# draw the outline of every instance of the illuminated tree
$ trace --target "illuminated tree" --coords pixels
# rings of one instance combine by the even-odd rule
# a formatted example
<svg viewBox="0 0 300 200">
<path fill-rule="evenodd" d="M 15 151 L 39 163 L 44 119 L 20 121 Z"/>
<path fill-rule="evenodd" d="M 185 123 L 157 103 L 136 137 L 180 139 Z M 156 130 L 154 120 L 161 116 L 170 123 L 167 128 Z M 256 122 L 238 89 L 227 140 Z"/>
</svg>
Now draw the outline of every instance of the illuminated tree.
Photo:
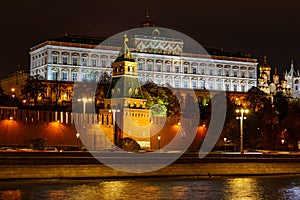
<svg viewBox="0 0 300 200">
<path fill-rule="evenodd" d="M 175 117 L 179 117 L 181 113 L 180 109 L 180 105 L 178 100 L 176 96 L 172 91 L 165 87 L 161 87 L 157 85 L 154 83 L 148 83 L 142 86 L 143 99 L 144 97 L 147 101 L 146 108 L 149 109 L 153 110 L 153 116 L 160 116 Z"/>
</svg>

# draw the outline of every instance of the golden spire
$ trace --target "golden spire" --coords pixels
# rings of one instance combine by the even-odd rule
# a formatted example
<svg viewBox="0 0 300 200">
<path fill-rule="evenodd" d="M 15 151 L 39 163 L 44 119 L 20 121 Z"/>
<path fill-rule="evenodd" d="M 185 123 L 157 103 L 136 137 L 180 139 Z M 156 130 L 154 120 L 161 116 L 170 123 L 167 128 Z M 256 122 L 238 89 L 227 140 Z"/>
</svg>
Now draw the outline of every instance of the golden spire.
<svg viewBox="0 0 300 200">
<path fill-rule="evenodd" d="M 264 64 L 267 64 L 267 57 L 268 56 L 264 55 Z"/>
<path fill-rule="evenodd" d="M 123 51 L 124 49 L 123 54 L 125 59 L 133 59 L 133 58 L 129 49 L 127 45 L 128 39 L 127 34 L 124 34 L 123 49 L 124 47 Z"/>
<path fill-rule="evenodd" d="M 150 18 L 149 13 L 149 11 L 147 7 L 146 14 L 146 19 L 149 19 Z"/>
</svg>

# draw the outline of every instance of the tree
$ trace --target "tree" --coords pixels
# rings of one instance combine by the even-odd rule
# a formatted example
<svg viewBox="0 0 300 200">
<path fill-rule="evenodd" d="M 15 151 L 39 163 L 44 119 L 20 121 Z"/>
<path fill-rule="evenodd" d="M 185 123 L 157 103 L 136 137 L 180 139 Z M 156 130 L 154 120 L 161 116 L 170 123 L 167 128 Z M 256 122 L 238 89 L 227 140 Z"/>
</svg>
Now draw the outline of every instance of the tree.
<svg viewBox="0 0 300 200">
<path fill-rule="evenodd" d="M 281 135 L 281 138 L 279 139 L 283 139 L 293 146 L 293 150 L 298 150 L 298 141 L 300 141 L 300 114 L 299 116 L 300 110 L 300 102 L 299 100 L 295 100 L 291 102 L 290 103 L 288 113 L 283 120 L 281 126 L 283 130 L 286 130 L 286 135 Z"/>
<path fill-rule="evenodd" d="M 22 89 L 22 93 L 25 99 L 29 102 L 33 99 L 34 105 L 38 105 L 37 104 L 39 98 L 43 99 L 44 98 L 46 93 L 46 89 L 47 85 L 43 83 L 44 78 L 43 77 L 39 75 L 34 75 L 36 76 L 31 76 L 27 79 L 25 84 Z"/>
<path fill-rule="evenodd" d="M 107 75 L 107 73 L 105 73 L 101 75 L 97 85 L 95 94 L 96 102 L 96 107 L 99 108 L 104 108 L 104 99 L 105 99 L 111 83 L 111 76 Z"/>
<path fill-rule="evenodd" d="M 3 96 L 4 95 L 4 91 L 2 87 L 0 85 L 0 96 Z"/>
<path fill-rule="evenodd" d="M 172 91 L 165 87 L 161 87 L 156 84 L 151 82 L 146 84 L 142 86 L 142 90 L 143 96 L 147 101 L 146 104 L 146 108 L 152 110 L 152 116 L 156 116 L 179 117 L 181 115 L 180 106 L 179 102 L 176 96 Z"/>
</svg>

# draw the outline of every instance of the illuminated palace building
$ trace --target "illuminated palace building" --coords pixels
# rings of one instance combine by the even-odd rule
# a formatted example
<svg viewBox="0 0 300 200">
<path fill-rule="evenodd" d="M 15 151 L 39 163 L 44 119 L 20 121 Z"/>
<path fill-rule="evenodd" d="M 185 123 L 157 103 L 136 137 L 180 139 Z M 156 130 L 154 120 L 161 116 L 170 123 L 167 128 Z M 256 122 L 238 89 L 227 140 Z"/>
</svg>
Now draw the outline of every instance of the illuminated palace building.
<svg viewBox="0 0 300 200">
<path fill-rule="evenodd" d="M 183 39 L 177 38 L 170 35 L 165 29 L 157 27 L 149 19 L 148 14 L 145 21 L 140 24 L 144 31 L 140 29 L 133 29 L 133 33 L 128 34 L 130 50 L 138 63 L 138 76 L 141 83 L 152 81 L 159 85 L 163 85 L 168 84 L 175 88 L 205 89 L 226 91 L 247 92 L 252 86 L 256 86 L 257 75 L 257 60 L 248 56 L 236 55 L 225 52 L 221 49 L 205 49 L 211 56 L 207 56 L 188 47 Z M 97 81 L 101 75 L 106 74 L 111 75 L 111 64 L 116 58 L 121 48 L 113 45 L 104 45 L 98 46 L 104 39 L 83 36 L 67 35 L 59 38 L 47 40 L 31 48 L 30 54 L 31 58 L 30 74 L 34 75 L 38 74 L 42 76 L 47 80 L 70 81 Z"/>
</svg>

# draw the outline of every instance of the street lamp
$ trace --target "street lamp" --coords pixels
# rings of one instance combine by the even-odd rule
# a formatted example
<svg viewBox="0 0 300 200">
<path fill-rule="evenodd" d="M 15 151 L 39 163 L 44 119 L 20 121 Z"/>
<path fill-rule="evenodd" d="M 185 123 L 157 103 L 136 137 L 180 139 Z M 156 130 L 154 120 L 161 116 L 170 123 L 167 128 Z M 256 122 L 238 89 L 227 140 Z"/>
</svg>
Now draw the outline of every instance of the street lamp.
<svg viewBox="0 0 300 200">
<path fill-rule="evenodd" d="M 158 149 L 160 149 L 160 144 L 161 136 L 159 134 L 157 138 L 158 140 Z"/>
<path fill-rule="evenodd" d="M 120 110 L 112 109 L 110 109 L 109 112 L 113 114 L 112 119 L 113 117 L 113 127 L 114 125 L 113 131 L 114 143 L 116 146 L 117 142 L 117 137 L 116 132 L 117 134 L 116 127 L 116 123 L 115 116 L 116 112 L 120 112 Z"/>
<path fill-rule="evenodd" d="M 11 88 L 12 97 L 14 98 L 15 96 L 15 88 Z"/>
<path fill-rule="evenodd" d="M 88 98 L 84 97 L 85 98 L 77 99 L 78 102 L 82 102 L 83 104 L 83 123 L 85 123 L 85 119 L 86 109 L 86 103 L 88 103 L 92 102 L 92 98 Z"/>
<path fill-rule="evenodd" d="M 77 141 L 77 149 L 79 146 L 79 139 L 80 135 L 77 131 L 76 135 Z"/>
<path fill-rule="evenodd" d="M 226 146 L 227 138 L 225 136 L 224 141 L 224 149 L 226 153 Z"/>
<path fill-rule="evenodd" d="M 240 119 L 240 152 L 241 154 L 245 153 L 243 151 L 243 120 L 247 118 L 243 116 L 245 115 L 243 114 L 247 114 L 249 111 L 249 110 L 241 108 L 242 109 L 238 109 L 237 108 L 236 113 L 240 113 L 240 116 L 238 117 L 236 117 L 236 119 Z"/>
</svg>

